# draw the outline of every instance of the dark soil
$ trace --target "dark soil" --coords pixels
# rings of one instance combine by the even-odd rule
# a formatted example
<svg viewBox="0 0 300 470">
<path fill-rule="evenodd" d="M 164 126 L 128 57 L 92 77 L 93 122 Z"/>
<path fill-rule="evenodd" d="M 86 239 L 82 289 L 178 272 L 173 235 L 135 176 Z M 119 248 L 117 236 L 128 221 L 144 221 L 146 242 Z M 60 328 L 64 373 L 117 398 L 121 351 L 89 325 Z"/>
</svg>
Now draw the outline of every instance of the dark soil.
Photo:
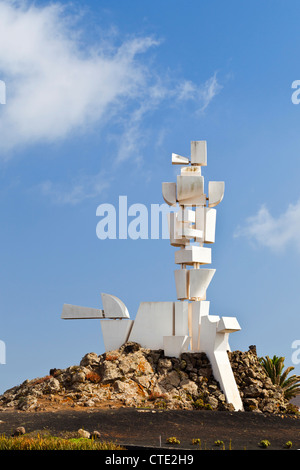
<svg viewBox="0 0 300 470">
<path fill-rule="evenodd" d="M 300 449 L 300 419 L 296 418 L 247 412 L 170 410 L 165 411 L 128 408 L 78 411 L 69 409 L 60 411 L 44 412 L 30 412 L 0 411 L 0 433 L 9 437 L 18 426 L 24 426 L 27 434 L 34 431 L 46 431 L 53 435 L 61 435 L 76 432 L 80 427 L 91 432 L 95 430 L 99 431 L 103 440 L 121 444 L 130 449 L 142 446 L 157 449 L 169 447 L 165 440 L 170 437 L 176 437 L 181 443 L 170 447 L 174 449 L 182 449 L 195 450 L 200 448 L 192 444 L 192 439 L 201 439 L 201 450 L 216 450 L 220 448 L 215 445 L 215 441 L 223 441 L 226 450 L 260 450 L 259 443 L 263 440 L 267 440 L 271 443 L 267 450 L 283 450 L 288 441 L 292 441 L 292 450 Z"/>
</svg>

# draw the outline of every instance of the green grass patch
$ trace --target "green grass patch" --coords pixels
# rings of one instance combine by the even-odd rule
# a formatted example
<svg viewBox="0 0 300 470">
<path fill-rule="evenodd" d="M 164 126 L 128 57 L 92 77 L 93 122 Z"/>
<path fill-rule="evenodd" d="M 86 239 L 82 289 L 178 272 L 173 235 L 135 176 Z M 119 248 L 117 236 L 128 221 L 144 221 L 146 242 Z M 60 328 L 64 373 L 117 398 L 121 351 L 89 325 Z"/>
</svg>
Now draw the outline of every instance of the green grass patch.
<svg viewBox="0 0 300 470">
<path fill-rule="evenodd" d="M 0 436 L 0 451 L 5 450 L 124 450 L 121 446 L 111 442 L 104 442 L 96 440 L 84 438 L 75 438 L 67 439 L 59 437 L 49 436 L 42 436 L 32 437 L 24 435 L 23 436 L 11 437 Z"/>
</svg>

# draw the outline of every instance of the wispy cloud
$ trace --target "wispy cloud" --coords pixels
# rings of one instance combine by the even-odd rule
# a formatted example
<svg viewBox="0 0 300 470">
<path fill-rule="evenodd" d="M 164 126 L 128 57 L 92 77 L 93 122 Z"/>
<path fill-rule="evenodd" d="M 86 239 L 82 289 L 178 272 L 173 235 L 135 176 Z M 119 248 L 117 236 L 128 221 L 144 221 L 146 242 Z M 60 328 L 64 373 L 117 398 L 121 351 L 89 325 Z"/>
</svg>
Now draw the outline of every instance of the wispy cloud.
<svg viewBox="0 0 300 470">
<path fill-rule="evenodd" d="M 163 83 L 161 80 L 150 86 L 145 91 L 145 93 L 138 106 L 125 121 L 124 130 L 119 140 L 119 148 L 116 160 L 117 163 L 127 160 L 131 155 L 136 155 L 136 160 L 139 160 L 139 152 L 148 142 L 148 134 L 146 130 L 141 128 L 145 117 L 164 107 L 168 107 L 173 109 L 186 103 L 192 101 L 196 109 L 196 113 L 203 113 L 216 95 L 222 90 L 222 85 L 218 82 L 216 73 L 205 82 L 198 85 L 189 80 L 169 81 L 166 79 Z"/>
<path fill-rule="evenodd" d="M 297 203 L 289 205 L 284 213 L 280 214 L 277 218 L 272 216 L 266 206 L 264 204 L 255 215 L 246 219 L 244 226 L 238 228 L 234 235 L 235 237 L 246 236 L 250 241 L 256 245 L 266 247 L 277 253 L 283 252 L 288 247 L 295 247 L 300 254 L 300 199 Z"/>
<path fill-rule="evenodd" d="M 178 86 L 177 91 L 177 96 L 178 100 L 182 101 L 191 100 L 197 103 L 198 111 L 204 111 L 213 99 L 221 90 L 222 86 L 217 79 L 217 75 L 216 73 L 211 77 L 203 84 L 197 85 L 191 81 L 187 80 L 182 81 Z"/>
<path fill-rule="evenodd" d="M 42 194 L 50 199 L 52 203 L 59 205 L 76 205 L 87 199 L 93 198 L 101 194 L 108 189 L 111 183 L 111 177 L 108 176 L 104 170 L 94 175 L 83 175 L 75 178 L 67 184 L 68 183 L 54 183 L 49 180 L 45 181 L 34 188 Z"/>
<path fill-rule="evenodd" d="M 67 137 L 73 130 L 85 130 L 96 122 L 105 121 L 115 107 L 119 109 L 128 100 L 135 98 L 141 88 L 145 85 L 146 77 L 144 68 L 138 59 L 139 54 L 145 53 L 149 48 L 158 44 L 153 38 L 146 37 L 136 38 L 125 42 L 118 47 L 106 44 L 106 51 L 101 43 L 83 48 L 79 35 L 71 20 L 64 13 L 64 8 L 60 3 L 42 7 L 31 6 L 23 7 L 20 2 L 0 1 L 0 73 L 7 83 L 7 105 L 1 109 L 0 131 L 1 135 L 0 148 L 2 152 L 40 141 L 52 142 Z"/>
<path fill-rule="evenodd" d="M 105 138 L 115 139 L 114 165 L 119 165 L 131 158 L 135 163 L 139 161 L 144 147 L 150 142 L 151 130 L 145 124 L 155 113 L 167 109 L 173 110 L 178 106 L 193 104 L 193 110 L 203 112 L 222 88 L 215 74 L 206 81 L 198 84 L 170 73 L 161 73 L 152 61 L 147 60 L 149 51 L 160 44 L 159 40 L 141 35 L 122 41 L 114 35 L 93 42 L 85 41 L 84 16 L 76 10 L 69 11 L 63 3 L 46 4 L 40 6 L 19 0 L 0 0 L 0 78 L 6 81 L 7 93 L 6 105 L 1 108 L 0 131 L 0 160 L 12 159 L 15 150 L 22 150 L 38 143 L 55 143 L 90 130 L 99 129 L 109 123 L 114 122 L 115 136 L 110 129 Z M 102 172 L 93 176 L 75 177 L 73 183 L 60 185 L 50 181 L 44 181 L 39 186 L 42 192 L 60 204 L 75 204 L 100 193 L 103 186 L 96 183 Z"/>
</svg>

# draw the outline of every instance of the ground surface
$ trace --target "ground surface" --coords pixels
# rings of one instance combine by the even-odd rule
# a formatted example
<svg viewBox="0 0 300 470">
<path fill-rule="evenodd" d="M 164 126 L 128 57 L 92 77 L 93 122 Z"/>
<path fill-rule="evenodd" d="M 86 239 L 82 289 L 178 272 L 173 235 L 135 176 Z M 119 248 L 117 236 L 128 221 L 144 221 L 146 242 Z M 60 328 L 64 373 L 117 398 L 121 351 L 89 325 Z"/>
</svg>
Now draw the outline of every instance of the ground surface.
<svg viewBox="0 0 300 470">
<path fill-rule="evenodd" d="M 201 450 L 219 449 L 214 445 L 215 441 L 220 440 L 224 441 L 225 449 L 229 449 L 229 441 L 233 450 L 260 450 L 258 445 L 261 440 L 266 440 L 270 442 L 269 450 L 282 450 L 287 441 L 292 441 L 292 450 L 300 449 L 300 419 L 246 412 L 197 411 L 179 410 L 160 411 L 125 408 L 114 409 L 76 410 L 69 409 L 41 412 L 30 412 L 0 411 L 0 434 L 10 435 L 19 426 L 24 426 L 27 432 L 46 430 L 55 436 L 65 432 L 74 432 L 81 428 L 91 432 L 95 430 L 100 432 L 103 440 L 107 440 L 129 446 L 144 446 L 159 449 L 160 443 L 162 447 L 167 447 L 166 438 L 175 437 L 180 440 L 180 444 L 171 448 L 195 450 L 196 446 L 191 443 L 192 439 L 201 438 Z"/>
</svg>

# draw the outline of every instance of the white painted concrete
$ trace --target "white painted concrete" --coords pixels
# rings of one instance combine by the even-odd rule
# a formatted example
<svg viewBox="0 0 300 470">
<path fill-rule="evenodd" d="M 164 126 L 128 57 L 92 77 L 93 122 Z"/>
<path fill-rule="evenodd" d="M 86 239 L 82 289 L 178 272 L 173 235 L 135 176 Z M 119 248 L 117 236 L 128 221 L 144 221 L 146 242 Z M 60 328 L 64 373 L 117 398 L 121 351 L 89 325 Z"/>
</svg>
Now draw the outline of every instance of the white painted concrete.
<svg viewBox="0 0 300 470">
<path fill-rule="evenodd" d="M 78 306 L 69 304 L 64 304 L 63 306 L 63 310 L 61 316 L 62 319 L 96 319 L 103 318 L 104 314 L 103 310 L 93 308 L 85 307 Z"/>
<path fill-rule="evenodd" d="M 175 264 L 184 264 L 193 265 L 194 263 L 205 264 L 211 264 L 211 248 L 206 247 L 188 246 L 185 249 L 179 250 L 175 252 Z"/>
<path fill-rule="evenodd" d="M 139 343 L 142 347 L 154 349 L 163 349 L 163 336 L 173 336 L 173 318 L 174 302 L 141 302 L 128 340 Z"/>
<path fill-rule="evenodd" d="M 172 206 L 176 206 L 177 201 L 176 196 L 176 183 L 170 182 L 172 183 L 162 183 L 162 194 L 165 201 L 168 205 Z"/>
<path fill-rule="evenodd" d="M 104 344 L 106 352 L 120 348 L 123 344 L 127 342 L 133 324 L 133 320 L 125 319 L 104 319 L 100 320 Z"/>
<path fill-rule="evenodd" d="M 190 339 L 189 336 L 164 336 L 163 339 L 163 347 L 165 356 L 170 357 L 174 357 L 178 358 L 184 352 L 188 350 L 189 343 Z"/>
<path fill-rule="evenodd" d="M 191 144 L 191 164 L 193 165 L 197 165 L 206 166 L 207 164 L 207 142 L 205 141 L 192 141 Z"/>
<path fill-rule="evenodd" d="M 125 305 L 120 299 L 115 296 L 111 295 L 112 294 L 101 293 L 101 296 L 104 310 L 104 314 L 106 318 L 129 318 L 129 313 L 126 306 Z"/>
<path fill-rule="evenodd" d="M 189 269 L 189 298 L 196 300 L 206 300 L 206 292 L 209 285 L 216 271 L 215 269 L 206 269 L 200 268 L 202 269 Z"/>
<path fill-rule="evenodd" d="M 208 191 L 209 207 L 213 207 L 219 204 L 222 200 L 224 196 L 225 187 L 225 183 L 224 182 L 210 181 L 208 187 Z"/>
</svg>

